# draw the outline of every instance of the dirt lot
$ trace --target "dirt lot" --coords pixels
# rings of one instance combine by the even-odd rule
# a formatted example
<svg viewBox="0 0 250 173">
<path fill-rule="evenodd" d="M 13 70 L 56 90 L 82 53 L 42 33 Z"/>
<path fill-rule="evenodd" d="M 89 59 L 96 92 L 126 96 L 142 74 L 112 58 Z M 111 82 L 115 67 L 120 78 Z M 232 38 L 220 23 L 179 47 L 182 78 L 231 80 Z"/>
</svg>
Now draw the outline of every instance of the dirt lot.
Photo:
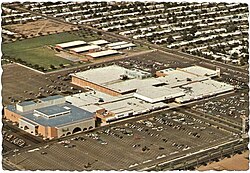
<svg viewBox="0 0 250 173">
<path fill-rule="evenodd" d="M 51 33 L 60 32 L 69 31 L 74 28 L 70 25 L 58 23 L 54 22 L 54 21 L 42 19 L 43 20 L 38 20 L 33 22 L 29 22 L 24 24 L 18 24 L 5 26 L 4 28 L 8 29 L 17 33 L 19 33 L 29 37 L 30 36 L 35 36 L 39 33 L 47 34 L 48 32 Z"/>
<path fill-rule="evenodd" d="M 9 64 L 3 66 L 2 83 L 3 91 L 2 89 L 3 103 L 6 104 L 10 104 L 14 101 L 22 101 L 26 99 L 34 99 L 38 96 L 46 96 L 56 94 L 65 94 L 59 91 L 68 91 L 70 94 L 78 92 L 81 88 L 75 86 L 71 84 L 69 79 L 61 78 L 58 74 L 48 75 L 44 75 L 16 64 Z M 75 89 L 71 89 L 72 86 Z"/>
<path fill-rule="evenodd" d="M 238 154 L 234 156 L 231 158 L 226 158 L 219 162 L 214 162 L 206 166 L 202 166 L 198 168 L 198 171 L 218 170 L 227 170 L 234 171 L 232 170 L 241 171 L 245 171 L 249 169 L 249 159 L 246 158 L 249 157 L 249 151 L 247 151 L 240 155 Z"/>
</svg>

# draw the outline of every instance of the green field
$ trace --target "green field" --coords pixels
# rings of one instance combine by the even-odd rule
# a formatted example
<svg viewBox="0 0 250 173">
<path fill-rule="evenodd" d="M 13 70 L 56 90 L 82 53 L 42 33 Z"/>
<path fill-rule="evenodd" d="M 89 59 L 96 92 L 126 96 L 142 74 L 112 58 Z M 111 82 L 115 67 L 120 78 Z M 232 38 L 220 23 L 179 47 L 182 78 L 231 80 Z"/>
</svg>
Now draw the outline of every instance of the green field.
<svg viewBox="0 0 250 173">
<path fill-rule="evenodd" d="M 61 58 L 55 55 L 55 51 L 52 50 L 47 47 L 49 45 L 54 45 L 58 43 L 66 42 L 71 41 L 82 39 L 82 40 L 87 41 L 97 39 L 96 36 L 87 36 L 89 37 L 84 36 L 84 38 L 81 37 L 76 33 L 80 31 L 76 31 L 70 33 L 66 32 L 57 34 L 50 35 L 27 39 L 19 41 L 14 42 L 12 43 L 2 44 L 2 51 L 4 55 L 7 55 L 16 59 L 20 59 L 34 65 L 37 64 L 40 66 L 44 67 L 45 69 L 49 69 L 50 65 L 58 66 L 61 64 L 68 64 L 72 63 L 72 62 L 63 58 Z"/>
</svg>

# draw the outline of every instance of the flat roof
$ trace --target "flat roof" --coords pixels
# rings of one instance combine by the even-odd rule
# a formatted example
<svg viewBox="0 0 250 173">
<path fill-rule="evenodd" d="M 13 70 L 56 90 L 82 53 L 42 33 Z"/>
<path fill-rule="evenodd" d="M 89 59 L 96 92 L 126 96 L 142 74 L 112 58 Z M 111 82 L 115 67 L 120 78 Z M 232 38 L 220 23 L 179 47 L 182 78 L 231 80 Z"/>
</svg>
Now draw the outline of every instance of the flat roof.
<svg viewBox="0 0 250 173">
<path fill-rule="evenodd" d="M 134 93 L 134 96 L 138 98 L 146 98 L 146 100 L 154 100 L 153 102 L 161 101 L 166 100 L 168 99 L 177 97 L 182 96 L 185 94 L 180 88 L 172 88 L 164 86 L 158 87 L 150 86 L 146 86 L 148 87 L 141 88 L 136 91 L 136 93 Z"/>
<path fill-rule="evenodd" d="M 160 72 L 164 74 L 168 73 L 170 71 L 176 70 L 172 68 L 167 68 L 165 69 L 160 70 L 157 72 Z"/>
<path fill-rule="evenodd" d="M 17 105 L 24 106 L 36 104 L 35 103 L 34 101 L 23 101 L 25 102 L 17 103 Z"/>
<path fill-rule="evenodd" d="M 128 44 L 128 42 L 123 41 L 119 42 L 116 42 L 105 45 L 108 47 L 112 47 L 124 44 Z"/>
<path fill-rule="evenodd" d="M 211 74 L 215 71 L 209 70 L 204 69 L 203 67 L 199 68 L 199 67 L 188 68 L 185 70 L 181 69 L 173 70 L 165 70 L 164 72 L 167 76 L 157 77 L 158 78 L 153 77 L 144 79 L 140 79 L 134 78 L 128 75 L 129 79 L 125 80 L 121 80 L 119 76 L 127 73 L 125 72 L 130 70 L 116 65 L 112 65 L 114 66 L 109 66 L 101 68 L 93 69 L 82 72 L 77 73 L 72 75 L 77 77 L 107 88 L 120 93 L 130 92 L 134 90 L 141 89 L 145 87 L 150 87 L 154 86 L 157 87 L 165 85 L 168 88 L 177 88 L 191 83 L 204 81 L 209 79 L 211 77 L 204 75 L 207 73 Z M 199 69 L 202 69 L 201 75 L 194 74 L 193 72 L 187 72 L 193 70 L 198 72 Z M 154 91 L 155 97 L 159 96 L 156 94 L 163 95 L 164 91 L 157 93 L 157 91 Z M 140 93 L 151 97 L 150 93 Z"/>
<path fill-rule="evenodd" d="M 104 40 L 97 40 L 89 42 L 89 44 L 100 45 L 106 44 L 109 43 L 108 41 Z"/>
<path fill-rule="evenodd" d="M 44 98 L 38 99 L 45 102 L 46 101 L 58 99 L 63 99 L 64 97 L 60 95 L 56 95 L 52 96 L 49 96 Z"/>
<path fill-rule="evenodd" d="M 162 107 L 167 106 L 167 104 L 162 102 L 161 102 L 154 104 L 148 103 L 139 99 L 135 98 L 128 98 L 126 99 L 121 100 L 114 102 L 112 102 L 101 105 L 98 105 L 103 108 L 104 108 L 109 111 L 117 114 L 122 113 L 122 114 L 127 113 L 133 112 L 134 113 L 139 113 L 148 111 L 158 107 Z"/>
<path fill-rule="evenodd" d="M 62 107 L 66 107 L 65 106 L 71 109 L 70 113 L 63 115 L 50 118 L 46 118 L 42 116 L 35 116 L 33 111 L 24 112 L 20 112 L 16 110 L 15 106 L 11 105 L 8 105 L 7 108 L 9 110 L 17 113 L 23 116 L 24 118 L 29 120 L 33 122 L 44 126 L 57 127 L 69 124 L 72 124 L 76 122 L 82 121 L 93 118 L 93 113 L 90 112 L 77 107 L 67 103 L 59 105 L 58 106 Z"/>
<path fill-rule="evenodd" d="M 124 81 L 120 79 L 120 75 L 123 75 L 128 69 L 125 68 L 120 66 L 114 65 L 106 67 L 88 70 L 87 71 L 81 72 L 74 74 L 75 76 L 91 82 L 113 90 L 120 93 L 127 92 L 141 88 L 154 85 L 165 84 L 170 86 L 168 87 L 174 87 L 183 85 L 189 83 L 195 80 L 203 80 L 204 77 L 200 77 L 193 74 L 188 73 L 184 71 L 177 70 L 169 71 L 167 74 L 167 76 L 155 78 L 154 77 L 150 78 L 142 79 L 132 79 L 124 80 Z M 192 81 L 188 81 L 188 78 L 192 80 Z"/>
<path fill-rule="evenodd" d="M 114 96 L 98 91 L 88 91 L 90 92 L 79 93 L 72 95 L 64 97 L 66 98 L 66 101 L 71 102 L 73 105 L 78 106 L 82 106 L 92 104 L 99 103 L 100 98 L 101 99 L 105 102 L 107 102 L 118 98 Z"/>
<path fill-rule="evenodd" d="M 50 96 L 43 98 L 37 99 L 37 101 L 41 101 L 44 102 L 57 99 L 61 98 L 65 98 L 63 96 L 59 95 L 53 95 L 55 96 Z M 22 106 L 26 106 L 36 104 L 36 102 L 34 101 L 23 101 L 25 102 L 18 103 L 16 104 Z"/>
<path fill-rule="evenodd" d="M 130 44 L 125 44 L 114 46 L 112 48 L 113 50 L 117 50 L 131 47 L 135 47 L 136 45 L 132 43 L 128 43 Z"/>
<path fill-rule="evenodd" d="M 80 108 L 90 112 L 94 113 L 98 110 L 103 109 L 101 107 L 97 105 L 91 104 L 92 105 L 81 106 Z"/>
<path fill-rule="evenodd" d="M 181 88 L 185 93 L 185 95 L 181 97 L 174 99 L 178 102 L 182 102 L 194 100 L 208 96 L 210 96 L 225 92 L 233 90 L 234 88 L 233 86 L 225 83 L 216 81 L 211 79 L 209 79 L 204 81 L 191 83 L 187 85 L 182 86 L 182 88 Z"/>
<path fill-rule="evenodd" d="M 25 121 L 25 122 L 30 124 L 34 126 L 37 126 L 38 124 L 34 122 L 29 120 L 30 119 L 27 119 L 24 117 L 19 120 L 24 121 Z"/>
<path fill-rule="evenodd" d="M 94 49 L 98 49 L 102 47 L 95 45 L 87 45 L 89 46 L 84 46 L 71 49 L 69 50 L 72 51 L 73 51 L 77 53 L 88 51 Z"/>
<path fill-rule="evenodd" d="M 158 84 L 163 83 L 156 78 L 152 78 L 140 79 L 134 78 L 136 79 L 131 79 L 114 83 L 111 83 L 106 86 L 107 87 L 111 89 L 121 93 L 130 91 L 135 90 L 139 88 L 149 86 Z"/>
<path fill-rule="evenodd" d="M 76 46 L 87 44 L 86 42 L 81 40 L 77 40 L 77 41 L 66 42 L 64 43 L 57 44 L 55 45 L 62 48 L 66 48 Z"/>
<path fill-rule="evenodd" d="M 188 67 L 180 69 L 180 70 L 190 73 L 200 76 L 216 76 L 217 74 L 216 70 L 213 70 L 199 66 L 191 66 L 189 67 Z"/>
<path fill-rule="evenodd" d="M 121 52 L 119 52 L 115 50 L 103 50 L 105 51 L 101 51 L 92 53 L 85 54 L 94 58 L 102 57 L 103 56 L 112 55 L 120 53 Z"/>
<path fill-rule="evenodd" d="M 156 78 L 160 81 L 167 84 L 171 87 L 181 86 L 182 85 L 187 84 L 194 81 L 201 80 L 207 79 L 209 77 L 198 76 L 194 74 L 193 74 L 180 70 L 176 69 L 178 70 L 173 70 L 166 72 L 165 71 L 166 76 Z"/>
<path fill-rule="evenodd" d="M 62 113 L 67 111 L 69 110 L 65 108 L 57 105 L 54 105 L 52 106 L 45 107 L 37 109 L 34 110 L 40 113 L 44 114 L 48 117 L 52 116 L 53 115 Z"/>
<path fill-rule="evenodd" d="M 105 67 L 92 69 L 81 72 L 75 73 L 70 75 L 86 80 L 90 82 L 95 83 L 99 85 L 107 85 L 108 83 L 112 83 L 121 81 L 120 79 L 120 75 L 125 74 L 125 70 L 127 70 L 123 67 L 115 65 L 110 65 L 112 66 L 107 66 Z"/>
</svg>

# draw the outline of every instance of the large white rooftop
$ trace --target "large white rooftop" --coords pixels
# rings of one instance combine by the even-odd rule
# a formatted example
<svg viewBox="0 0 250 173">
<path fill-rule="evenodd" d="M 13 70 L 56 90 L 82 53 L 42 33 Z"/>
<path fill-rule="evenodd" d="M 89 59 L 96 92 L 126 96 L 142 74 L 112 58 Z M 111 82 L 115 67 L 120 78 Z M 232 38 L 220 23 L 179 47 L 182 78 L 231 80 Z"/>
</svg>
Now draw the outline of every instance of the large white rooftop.
<svg viewBox="0 0 250 173">
<path fill-rule="evenodd" d="M 168 105 L 165 103 L 161 102 L 153 104 L 149 103 L 146 102 L 136 98 L 126 98 L 128 99 L 124 99 L 114 102 L 108 103 L 101 105 L 100 106 L 108 111 L 116 114 L 116 117 L 118 117 L 122 115 L 127 115 L 130 113 L 132 113 L 134 115 L 149 111 L 154 109 L 159 108 L 165 107 Z"/>
<path fill-rule="evenodd" d="M 97 45 L 101 45 L 109 43 L 108 41 L 104 40 L 97 40 L 89 42 L 89 44 Z"/>
<path fill-rule="evenodd" d="M 133 96 L 141 100 L 146 101 L 150 103 L 155 103 L 166 100 L 174 98 L 178 102 L 183 102 L 191 100 L 195 100 L 201 97 L 211 96 L 217 94 L 228 91 L 235 89 L 230 85 L 210 79 L 213 75 L 216 75 L 214 70 L 207 69 L 202 67 L 195 66 L 181 69 L 173 70 L 165 70 L 164 72 L 166 76 L 156 78 L 152 77 L 151 78 L 141 79 L 130 77 L 126 80 L 121 80 L 120 76 L 124 74 L 127 69 L 116 65 L 100 68 L 86 71 L 74 74 L 75 76 L 117 92 L 125 95 L 122 96 L 128 95 L 124 93 L 130 92 L 130 98 L 133 94 Z M 85 98 L 86 102 L 91 102 L 93 98 Z M 111 98 L 113 103 L 121 98 L 115 100 Z"/>
<path fill-rule="evenodd" d="M 182 87 L 182 89 L 185 93 L 185 96 L 184 96 L 174 99 L 178 102 L 183 102 L 195 100 L 203 98 L 207 96 L 210 96 L 222 93 L 233 90 L 234 88 L 233 86 L 225 83 L 216 81 L 211 79 L 210 79 L 208 80 L 207 80 L 199 82 L 191 83 Z"/>
<path fill-rule="evenodd" d="M 85 92 L 84 93 L 80 93 L 68 96 L 65 97 L 66 101 L 69 102 L 74 105 L 80 107 L 89 105 L 94 104 L 102 104 L 107 102 L 116 101 L 118 100 L 132 97 L 134 95 L 130 94 L 117 96 L 112 96 L 108 94 L 95 90 L 91 91 Z"/>
<path fill-rule="evenodd" d="M 71 49 L 69 50 L 72 51 L 73 51 L 77 53 L 83 52 L 95 49 L 99 49 L 102 47 L 95 45 L 87 45 L 89 46 L 84 46 Z"/>
<path fill-rule="evenodd" d="M 214 70 L 213 70 L 199 66 L 189 66 L 191 67 L 182 68 L 181 70 L 189 73 L 194 74 L 198 76 L 208 76 L 212 77 L 213 76 L 217 76 L 217 72 Z"/>
<path fill-rule="evenodd" d="M 100 106 L 92 104 L 84 106 L 82 106 L 78 107 L 82 109 L 83 109 L 92 113 L 94 113 L 99 110 L 102 109 Z"/>
<path fill-rule="evenodd" d="M 124 74 L 126 69 L 120 66 L 114 65 L 110 66 L 108 66 L 101 68 L 91 69 L 86 71 L 80 72 L 73 74 L 73 75 L 77 77 L 88 81 L 91 82 L 95 83 L 99 85 L 104 85 L 104 86 L 108 84 L 109 83 L 113 83 L 121 81 L 120 79 L 120 75 Z"/>
<path fill-rule="evenodd" d="M 164 86 L 158 87 L 150 86 L 149 86 L 142 88 L 138 89 L 134 95 L 137 98 L 147 101 L 151 103 L 160 102 L 158 101 L 163 101 L 174 98 L 182 96 L 186 95 L 185 94 L 180 88 L 172 88 Z"/>
<path fill-rule="evenodd" d="M 77 40 L 78 41 L 74 41 L 62 43 L 55 45 L 62 48 L 66 48 L 76 46 L 78 46 L 86 44 L 86 42 L 85 41 Z"/>
<path fill-rule="evenodd" d="M 119 82 L 115 83 L 110 83 L 110 84 L 106 86 L 111 89 L 121 93 L 130 91 L 135 90 L 142 87 L 154 85 L 162 83 L 163 82 L 161 82 L 156 78 L 147 78 L 145 79 L 132 79 Z"/>
<path fill-rule="evenodd" d="M 165 72 L 166 76 L 157 78 L 157 79 L 163 83 L 165 83 L 170 87 L 175 87 L 190 83 L 191 82 L 204 80 L 208 78 L 209 77 L 202 76 L 198 76 L 194 74 L 186 72 L 181 69 L 180 69 L 168 71 Z"/>
<path fill-rule="evenodd" d="M 121 80 L 120 77 L 121 75 L 125 74 L 126 71 L 129 71 L 126 68 L 115 65 L 111 65 L 113 66 L 109 66 L 101 68 L 93 69 L 82 72 L 81 72 L 74 74 L 77 77 L 102 86 L 113 90 L 120 93 L 123 93 L 146 87 L 147 87 L 164 84 L 168 86 L 168 88 L 181 86 L 196 81 L 200 81 L 208 79 L 208 77 L 204 76 L 198 76 L 194 74 L 181 70 L 177 70 L 165 71 L 167 75 L 163 77 L 154 78 L 154 77 L 144 79 L 140 79 L 134 78 L 129 76 L 129 80 Z"/>
<path fill-rule="evenodd" d="M 128 42 L 123 41 L 119 42 L 116 42 L 105 45 L 108 47 L 112 47 L 125 44 L 128 44 Z"/>
<path fill-rule="evenodd" d="M 132 43 L 128 43 L 130 44 L 125 44 L 114 46 L 111 48 L 114 50 L 125 49 L 126 48 L 135 47 L 136 45 Z"/>
<path fill-rule="evenodd" d="M 104 56 L 112 55 L 120 53 L 121 52 L 119 52 L 115 50 L 103 50 L 105 51 L 101 51 L 92 53 L 85 54 L 94 58 L 96 58 Z"/>
</svg>

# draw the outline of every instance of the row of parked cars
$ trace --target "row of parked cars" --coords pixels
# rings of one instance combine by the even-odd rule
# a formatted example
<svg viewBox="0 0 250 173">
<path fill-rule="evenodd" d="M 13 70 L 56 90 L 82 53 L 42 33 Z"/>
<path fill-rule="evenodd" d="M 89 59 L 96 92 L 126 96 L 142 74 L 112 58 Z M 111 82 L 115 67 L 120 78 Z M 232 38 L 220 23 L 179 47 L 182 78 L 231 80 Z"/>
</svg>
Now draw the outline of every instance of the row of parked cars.
<svg viewBox="0 0 250 173">
<path fill-rule="evenodd" d="M 3 139 L 11 143 L 20 147 L 24 147 L 26 144 L 26 142 L 24 140 L 17 137 L 12 134 L 8 133 L 8 132 L 3 130 Z"/>
</svg>

